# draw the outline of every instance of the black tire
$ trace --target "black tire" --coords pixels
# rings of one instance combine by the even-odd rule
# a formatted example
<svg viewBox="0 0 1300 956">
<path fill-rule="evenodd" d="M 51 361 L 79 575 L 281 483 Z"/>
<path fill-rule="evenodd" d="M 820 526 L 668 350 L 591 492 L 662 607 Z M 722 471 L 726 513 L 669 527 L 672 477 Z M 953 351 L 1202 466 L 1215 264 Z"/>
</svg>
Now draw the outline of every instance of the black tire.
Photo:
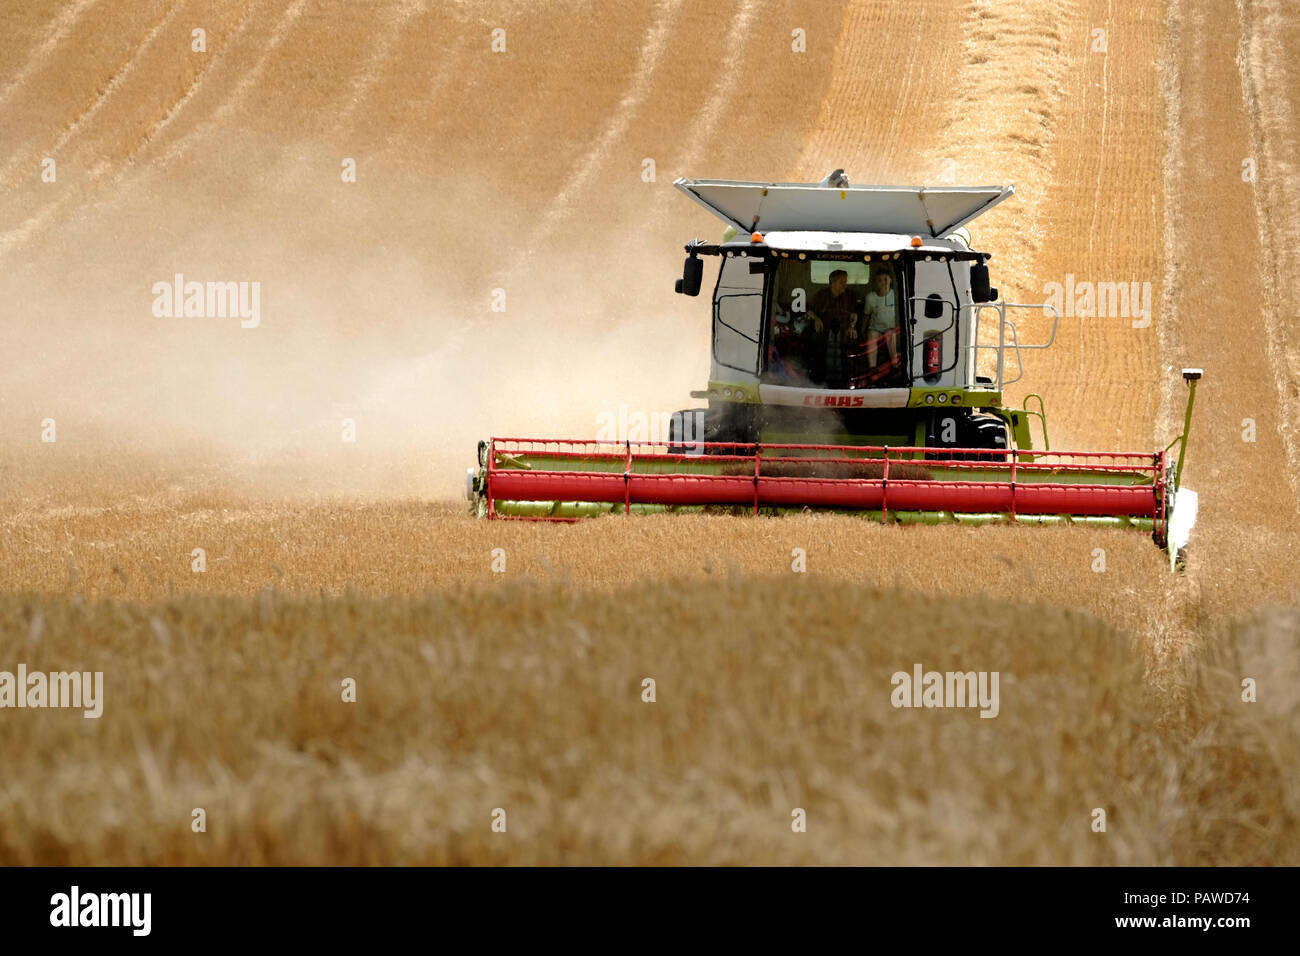
<svg viewBox="0 0 1300 956">
<path fill-rule="evenodd" d="M 757 406 L 733 402 L 711 402 L 705 418 L 704 439 L 706 443 L 752 443 L 756 441 Z M 745 455 L 753 453 L 753 447 L 746 445 L 728 448 L 707 448 L 705 453 L 715 455 Z"/>
<path fill-rule="evenodd" d="M 1006 422 L 997 416 L 976 414 L 967 408 L 950 408 L 934 411 L 927 434 L 927 446 L 938 448 L 988 449 L 990 453 L 965 456 L 966 460 L 977 461 L 1005 461 L 1008 457 L 1008 432 Z M 942 437 L 947 428 L 946 423 L 948 419 L 952 421 L 953 442 L 943 442 Z M 942 454 L 937 453 L 926 456 L 930 460 L 942 458 Z"/>
<path fill-rule="evenodd" d="M 972 416 L 971 420 L 976 438 L 971 447 L 996 449 L 987 456 L 983 455 L 972 456 L 977 460 L 994 461 L 1007 461 L 1008 432 L 1005 420 L 992 416 Z"/>
</svg>

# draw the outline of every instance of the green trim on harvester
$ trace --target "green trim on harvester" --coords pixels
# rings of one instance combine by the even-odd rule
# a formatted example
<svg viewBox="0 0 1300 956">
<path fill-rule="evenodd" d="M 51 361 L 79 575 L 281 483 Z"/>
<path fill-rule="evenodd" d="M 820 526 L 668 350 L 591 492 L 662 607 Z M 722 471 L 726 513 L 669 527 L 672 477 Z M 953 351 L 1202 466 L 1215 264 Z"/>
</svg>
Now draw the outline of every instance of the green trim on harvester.
<svg viewBox="0 0 1300 956">
<path fill-rule="evenodd" d="M 1180 446 L 1174 479 L 1175 490 L 1181 488 L 1181 481 L 1194 404 L 1196 385 L 1199 378 L 1199 372 L 1196 378 L 1188 378 L 1187 382 L 1189 389 L 1183 432 L 1178 441 Z"/>
<path fill-rule="evenodd" d="M 989 389 L 941 388 L 928 388 L 912 387 L 910 393 L 907 408 L 941 408 L 949 406 L 980 408 L 1002 406 L 1002 392 Z M 932 398 L 927 403 L 927 397 Z"/>
<path fill-rule="evenodd" d="M 1042 429 L 1044 442 L 1043 451 L 1050 451 L 1050 441 L 1048 437 L 1044 403 L 1042 397 L 1036 393 L 1030 393 L 1025 396 L 1021 412 L 1027 418 L 1031 416 L 1039 419 Z M 1026 440 L 1027 444 L 1023 447 L 1029 447 L 1032 442 L 1028 432 L 1028 423 L 1026 419 Z M 1038 410 L 1034 410 L 1031 405 L 1033 400 L 1037 400 Z"/>
<path fill-rule="evenodd" d="M 950 406 L 992 410 L 1002 407 L 1003 397 L 1001 392 L 987 389 L 939 388 L 914 388 L 909 389 L 909 397 L 905 407 L 913 408 L 939 409 Z M 758 384 L 710 381 L 706 390 L 695 390 L 689 393 L 692 398 L 755 404 L 761 404 Z"/>
<path fill-rule="evenodd" d="M 1029 430 L 1028 420 L 1031 414 L 1022 409 L 988 408 L 987 412 L 1000 418 L 1006 422 L 1011 433 L 1014 446 L 1021 451 L 1033 451 L 1032 440 Z M 1025 462 L 1033 460 L 1026 457 Z"/>
<path fill-rule="evenodd" d="M 690 392 L 691 397 L 698 399 L 707 399 L 724 402 L 732 402 L 752 404 L 760 403 L 758 383 L 739 383 L 710 381 L 707 390 Z M 731 394 L 725 394 L 725 390 L 730 390 Z"/>
</svg>

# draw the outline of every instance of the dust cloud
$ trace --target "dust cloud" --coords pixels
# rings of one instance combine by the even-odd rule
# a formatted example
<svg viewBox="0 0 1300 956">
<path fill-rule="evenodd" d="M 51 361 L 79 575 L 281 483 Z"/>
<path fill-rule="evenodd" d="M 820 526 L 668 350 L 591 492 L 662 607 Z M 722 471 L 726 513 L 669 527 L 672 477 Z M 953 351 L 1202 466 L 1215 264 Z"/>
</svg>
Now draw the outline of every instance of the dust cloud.
<svg viewBox="0 0 1300 956">
<path fill-rule="evenodd" d="M 640 241 L 614 228 L 553 237 L 544 248 L 527 250 L 500 224 L 515 219 L 487 196 L 413 183 L 401 190 L 361 189 L 324 202 L 318 191 L 299 190 L 222 205 L 203 191 L 168 188 L 116 214 L 110 231 L 79 222 L 75 237 L 29 254 L 0 281 L 0 293 L 23 317 L 2 332 L 6 353 L 21 358 L 0 387 L 6 407 L 6 442 L 29 444 L 43 419 L 54 418 L 59 440 L 155 455 L 170 468 L 233 474 L 272 495 L 309 492 L 451 497 L 458 493 L 478 440 L 493 436 L 594 437 L 598 415 L 629 409 L 666 413 L 691 404 L 688 392 L 707 381 L 708 302 L 674 296 L 671 285 L 680 268 L 681 243 Z M 258 318 L 155 316 L 154 283 L 172 284 L 177 273 L 188 281 L 258 283 Z M 346 419 L 354 423 L 355 442 L 345 441 Z"/>
</svg>

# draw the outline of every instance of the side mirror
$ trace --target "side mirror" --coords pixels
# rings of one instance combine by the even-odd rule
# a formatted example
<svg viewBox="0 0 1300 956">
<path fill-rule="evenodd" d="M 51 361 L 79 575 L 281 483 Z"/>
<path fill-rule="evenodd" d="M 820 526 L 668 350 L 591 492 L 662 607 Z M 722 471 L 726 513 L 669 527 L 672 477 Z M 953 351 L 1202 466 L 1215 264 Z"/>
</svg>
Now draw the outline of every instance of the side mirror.
<svg viewBox="0 0 1300 956">
<path fill-rule="evenodd" d="M 990 280 L 988 266 L 982 262 L 971 265 L 970 274 L 972 300 L 977 303 L 995 301 L 996 293 L 990 289 Z"/>
<path fill-rule="evenodd" d="M 687 257 L 684 263 L 682 278 L 676 281 L 675 288 L 677 293 L 692 296 L 698 296 L 701 289 L 703 274 L 703 260 L 697 256 L 692 255 Z"/>
</svg>

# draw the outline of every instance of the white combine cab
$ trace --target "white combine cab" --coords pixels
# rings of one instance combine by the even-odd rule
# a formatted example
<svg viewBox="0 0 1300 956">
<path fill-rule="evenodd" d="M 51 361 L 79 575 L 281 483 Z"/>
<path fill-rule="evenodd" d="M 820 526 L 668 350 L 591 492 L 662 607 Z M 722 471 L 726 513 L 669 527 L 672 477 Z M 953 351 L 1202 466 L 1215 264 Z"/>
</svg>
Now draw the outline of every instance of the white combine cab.
<svg viewBox="0 0 1300 956">
<path fill-rule="evenodd" d="M 955 447 L 1029 447 L 1028 418 L 1042 416 L 1041 402 L 1031 411 L 1004 409 L 1001 390 L 1022 375 L 1021 351 L 1053 344 L 1057 316 L 1048 308 L 1052 330 L 1044 343 L 1021 343 L 1010 314 L 1043 306 L 1001 302 L 989 283 L 988 254 L 972 250 L 964 226 L 1014 193 L 1013 187 L 946 187 L 850 186 L 838 170 L 819 185 L 677 179 L 675 186 L 728 225 L 722 243 L 691 242 L 679 292 L 698 295 L 704 255 L 722 259 L 713 296 L 712 356 L 709 386 L 692 396 L 708 400 L 705 438 L 722 441 L 829 439 L 852 443 Z M 842 315 L 821 316 L 818 305 L 847 301 L 856 320 L 849 326 Z M 831 295 L 838 272 L 843 292 Z"/>
</svg>

